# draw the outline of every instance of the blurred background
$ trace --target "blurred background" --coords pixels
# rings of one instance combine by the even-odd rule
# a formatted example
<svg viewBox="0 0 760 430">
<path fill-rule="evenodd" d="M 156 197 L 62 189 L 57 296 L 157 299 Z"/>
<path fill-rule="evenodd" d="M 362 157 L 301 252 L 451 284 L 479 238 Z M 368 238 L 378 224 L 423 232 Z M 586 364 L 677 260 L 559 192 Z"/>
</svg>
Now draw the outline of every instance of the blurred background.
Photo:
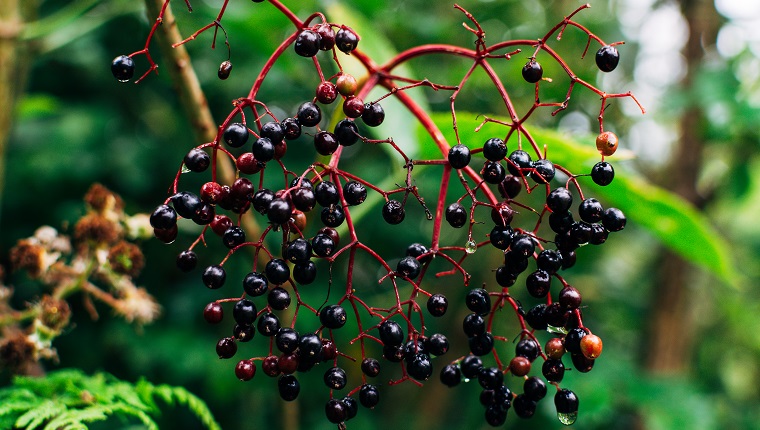
<svg viewBox="0 0 760 430">
<path fill-rule="evenodd" d="M 598 72 L 591 57 L 580 59 L 587 38 L 577 29 L 569 28 L 560 42 L 549 42 L 582 78 L 606 92 L 632 91 L 648 111 L 644 116 L 630 99 L 615 99 L 605 114 L 605 125 L 620 136 L 623 171 L 679 195 L 698 210 L 697 220 L 728 250 L 732 283 L 668 250 L 652 219 L 646 226 L 632 222 L 602 248 L 580 249 L 578 262 L 566 278 L 583 292 L 586 324 L 604 339 L 605 352 L 589 375 L 568 372 L 562 384 L 579 394 L 581 409 L 577 429 L 760 429 L 760 237 L 760 49 L 760 3 L 743 0 L 595 1 L 575 19 L 607 42 L 622 41 L 620 67 L 611 75 Z M 64 230 L 85 212 L 81 198 L 92 183 L 99 182 L 122 196 L 130 213 L 149 212 L 163 200 L 185 153 L 199 143 L 164 70 L 137 85 L 116 83 L 108 67 L 114 57 L 141 49 L 152 21 L 142 2 L 81 0 L 9 0 L 10 6 L 0 8 L 0 104 L 0 262 L 7 267 L 8 249 L 46 224 Z M 156 323 L 139 329 L 107 314 L 93 322 L 74 299 L 74 328 L 55 342 L 61 362 L 44 364 L 47 369 L 74 367 L 90 372 L 102 370 L 132 382 L 142 376 L 153 382 L 185 386 L 207 402 L 224 429 L 333 428 L 324 417 L 325 388 L 319 370 L 302 376 L 302 394 L 296 403 L 284 405 L 277 395 L 275 381 L 260 373 L 246 384 L 233 377 L 236 360 L 218 361 L 213 346 L 231 327 L 209 327 L 200 316 L 205 303 L 220 297 L 202 286 L 197 272 L 188 276 L 175 269 L 175 256 L 194 239 L 198 232 L 188 228 L 171 247 L 152 240 L 141 243 L 148 263 L 138 281 L 157 297 L 165 313 Z M 359 48 L 376 44 L 387 54 L 430 42 L 473 47 L 474 37 L 461 26 L 465 18 L 448 3 L 416 0 L 385 2 L 285 1 L 302 20 L 313 11 L 324 10 L 329 21 L 352 26 L 362 37 Z M 210 32 L 187 45 L 216 122 L 224 120 L 233 99 L 247 95 L 251 83 L 273 49 L 294 29 L 271 5 L 232 1 L 224 17 L 234 68 L 229 80 L 219 81 L 215 72 L 228 53 L 221 43 L 212 51 Z M 409 383 L 384 392 L 386 397 L 374 411 L 362 410 L 348 428 L 487 428 L 473 382 L 450 390 L 433 380 L 421 389 Z M 582 3 L 574 1 L 465 0 L 460 4 L 480 20 L 488 43 L 511 39 L 536 39 Z M 278 115 L 292 115 L 299 102 L 311 98 L 317 79 L 302 59 L 290 53 L 282 58 L 259 94 Z M 532 125 L 560 130 L 581 140 L 595 134 L 600 103 L 596 94 L 576 89 L 570 108 L 553 118 L 547 109 L 533 116 Z M 457 101 L 457 110 L 479 113 L 500 112 L 499 101 L 485 75 L 474 75 Z M 451 85 L 458 83 L 469 64 L 432 57 L 409 63 L 409 75 Z M 172 3 L 183 36 L 215 19 L 220 1 L 194 0 L 191 15 L 180 1 Z M 413 237 L 401 237 L 383 223 L 367 236 L 383 255 L 401 254 L 410 241 L 424 241 L 429 222 Z M 510 416 L 506 425 L 515 428 L 560 429 L 551 400 L 544 400 L 532 421 Z M 523 58 L 502 67 L 512 99 L 532 103 L 533 87 L 517 81 Z M 9 274 L 5 282 L 15 288 L 18 307 L 40 294 L 39 285 L 22 275 Z M 168 411 L 161 428 L 199 428 L 200 424 L 174 410 Z M 447 112 L 449 93 L 418 90 L 433 110 Z M 561 78 L 542 86 L 546 100 L 563 100 L 567 87 Z M 212 245 L 200 254 L 200 267 L 218 262 L 223 252 Z M 415 177 L 421 189 L 439 183 L 434 171 L 423 170 Z M 430 323 L 445 333 L 459 330 L 460 318 Z M 489 272 L 494 260 L 468 261 L 470 273 Z M 228 277 L 242 278 L 248 261 L 231 261 Z M 398 163 L 385 153 L 368 149 L 363 158 Z M 449 315 L 465 315 L 464 304 L 453 300 Z M 306 298 L 321 304 L 325 291 L 308 291 Z M 291 150 L 294 165 L 305 167 L 309 160 Z M 562 76 L 556 65 L 545 64 L 545 76 Z M 403 119 L 389 125 L 413 136 Z M 144 57 L 138 57 L 137 75 L 148 68 Z M 379 287 L 369 287 L 366 298 L 384 294 Z M 15 11 L 27 25 L 13 26 Z M 445 356 L 434 361 L 436 372 L 447 361 Z M 359 274 L 371 286 L 375 273 Z M 163 65 L 159 49 L 152 48 L 157 64 Z"/>
</svg>

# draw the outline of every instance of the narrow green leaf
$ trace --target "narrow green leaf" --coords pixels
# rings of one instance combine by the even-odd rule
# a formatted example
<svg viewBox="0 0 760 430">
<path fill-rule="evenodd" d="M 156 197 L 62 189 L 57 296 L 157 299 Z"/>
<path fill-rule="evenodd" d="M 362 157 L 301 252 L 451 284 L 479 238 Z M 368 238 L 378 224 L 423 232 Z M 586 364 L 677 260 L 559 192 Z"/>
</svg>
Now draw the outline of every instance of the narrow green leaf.
<svg viewBox="0 0 760 430">
<path fill-rule="evenodd" d="M 620 165 L 615 165 L 616 173 L 615 180 L 607 187 L 599 187 L 588 181 L 595 187 L 593 192 L 611 206 L 621 209 L 629 220 L 648 230 L 663 244 L 689 261 L 707 270 L 729 285 L 737 288 L 740 283 L 734 270 L 729 245 L 707 218 L 692 205 L 678 196 L 643 179 L 640 174 L 631 171 Z M 547 146 L 549 159 L 576 174 L 588 173 L 599 158 L 592 138 L 585 144 L 554 131 L 531 127 L 530 133 L 541 147 Z M 475 133 L 475 128 L 481 123 L 476 114 L 457 112 L 460 139 L 472 148 L 489 137 L 488 130 L 492 130 L 498 135 L 504 135 L 504 127 L 490 124 L 483 128 L 480 133 Z M 447 113 L 435 113 L 433 119 L 451 144 L 454 138 L 451 126 L 451 115 Z M 431 143 L 421 152 L 423 156 L 439 159 L 443 157 Z M 514 143 L 509 141 L 510 149 L 514 148 Z M 422 129 L 418 126 L 418 133 L 425 133 Z"/>
</svg>

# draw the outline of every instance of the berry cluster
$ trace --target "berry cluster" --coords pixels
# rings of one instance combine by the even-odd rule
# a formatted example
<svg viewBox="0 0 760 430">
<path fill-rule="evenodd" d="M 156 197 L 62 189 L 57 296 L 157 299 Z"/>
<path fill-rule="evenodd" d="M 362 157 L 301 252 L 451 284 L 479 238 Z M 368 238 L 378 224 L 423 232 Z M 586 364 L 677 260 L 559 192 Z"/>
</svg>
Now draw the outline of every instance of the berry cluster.
<svg viewBox="0 0 760 430">
<path fill-rule="evenodd" d="M 373 409 L 388 386 L 409 382 L 420 385 L 438 372 L 440 382 L 450 387 L 477 378 L 488 424 L 503 425 L 511 408 L 518 417 L 530 418 L 552 384 L 556 389 L 554 400 L 560 422 L 572 425 L 578 413 L 578 396 L 560 385 L 567 365 L 580 372 L 589 372 L 602 351 L 602 340 L 583 324 L 580 292 L 559 274 L 575 265 L 577 248 L 587 244 L 600 245 L 626 225 L 624 213 L 585 196 L 580 183 L 588 176 L 599 186 L 609 185 L 615 176 L 612 165 L 604 159 L 617 150 L 617 136 L 603 127 L 604 106 L 609 98 L 634 96 L 602 92 L 577 77 L 546 41 L 569 26 L 577 27 L 602 46 L 595 56 L 600 71 L 611 72 L 618 64 L 618 51 L 572 19 L 581 7 L 536 41 L 514 40 L 486 46 L 485 33 L 472 15 L 455 5 L 476 27 L 464 26 L 477 37 L 475 50 L 445 45 L 420 46 L 403 52 L 379 67 L 358 49 L 360 38 L 349 26 L 331 23 L 319 12 L 302 22 L 276 0 L 270 0 L 297 28 L 274 52 L 246 97 L 237 99 L 214 140 L 189 150 L 173 184 L 171 195 L 149 217 L 156 237 L 169 244 L 176 239 L 179 219 L 187 219 L 203 227 L 197 239 L 177 256 L 177 266 L 188 273 L 197 267 L 196 247 L 213 235 L 229 250 L 219 263 L 203 268 L 200 280 L 213 291 L 229 285 L 225 262 L 252 249 L 252 270 L 241 278 L 242 290 L 207 304 L 202 315 L 211 325 L 223 322 L 232 311 L 232 334 L 219 340 L 215 350 L 221 359 L 233 358 L 243 344 L 262 336 L 269 353 L 239 360 L 233 372 L 242 381 L 253 379 L 258 369 L 276 379 L 280 396 L 288 402 L 297 398 L 301 389 L 297 374 L 325 367 L 323 380 L 330 393 L 324 408 L 327 420 L 342 425 L 357 414 L 358 405 Z M 589 172 L 575 174 L 549 160 L 524 125 L 538 107 L 552 106 L 564 111 L 576 83 L 602 96 L 597 144 L 602 160 Z M 451 92 L 452 129 L 456 132 L 455 100 L 474 68 L 485 70 L 502 96 L 509 121 L 485 119 L 506 127 L 505 135 L 486 138 L 483 144 L 457 141 L 449 144 L 429 117 L 405 92 L 418 86 Z M 256 95 L 276 60 L 290 52 L 310 58 L 319 80 L 306 100 L 287 118 L 277 118 Z M 441 158 L 414 161 L 391 139 L 370 139 L 371 128 L 383 124 L 386 115 L 380 101 L 394 96 L 421 122 L 440 151 Z M 429 243 L 409 243 L 404 255 L 381 256 L 366 238 L 375 219 L 398 226 L 421 212 L 407 207 L 417 202 L 434 227 Z M 457 86 L 392 75 L 392 69 L 415 57 L 442 53 L 470 59 L 474 65 Z M 388 145 L 403 161 L 403 184 L 390 189 L 377 185 L 362 171 L 367 160 L 343 160 L 343 150 L 354 145 Z M 533 107 L 520 118 L 489 61 L 508 61 L 525 47 L 534 51 L 521 71 L 526 83 L 535 85 L 536 99 Z M 566 101 L 547 104 L 538 100 L 539 86 L 547 82 L 539 58 L 559 62 L 572 81 Z M 449 299 L 463 302 L 471 312 L 462 320 L 462 333 L 434 333 L 426 327 L 425 317 L 448 318 Z M 466 269 L 467 257 L 478 251 L 500 254 L 502 262 L 479 287 L 469 287 L 473 277 Z M 442 175 L 433 210 L 429 209 L 411 174 L 417 165 Z M 381 272 L 379 282 L 392 291 L 391 306 L 379 306 L 356 278 L 360 272 L 372 273 Z M 130 80 L 134 73 L 133 55 L 148 54 L 147 49 L 115 59 L 111 68 L 119 81 Z M 362 86 L 340 66 L 343 54 L 355 56 L 366 68 L 369 76 Z M 301 169 L 286 166 L 289 145 L 303 152 L 311 146 L 318 160 Z M 211 177 L 197 190 L 179 190 L 182 174 L 207 174 Z M 510 292 L 524 272 L 525 291 L 536 304 L 527 310 Z M 328 295 L 326 303 L 308 303 L 301 294 L 305 288 L 324 288 Z M 444 234 L 443 220 L 454 229 L 467 229 L 467 243 L 457 245 Z M 520 326 L 511 331 L 496 323 L 504 308 L 511 309 Z M 433 277 L 461 277 L 460 288 L 445 290 L 428 280 Z M 217 165 L 228 160 L 236 165 L 236 177 L 228 181 L 218 176 Z M 522 192 L 546 195 L 538 208 L 516 200 Z M 384 204 L 371 215 L 359 215 L 358 207 L 380 200 Z M 361 381 L 350 381 L 345 366 L 360 363 Z M 377 100 L 366 100 L 370 91 L 380 85 L 388 91 Z M 332 62 L 339 72 L 325 78 L 321 62 Z M 448 196 L 453 180 L 461 184 L 462 196 L 453 199 Z M 515 342 L 513 358 L 503 361 L 503 346 Z M 219 78 L 225 79 L 232 67 L 228 60 L 219 68 Z M 342 284 L 338 299 L 328 296 L 333 282 Z M 245 223 L 254 217 L 265 227 L 261 232 Z M 381 372 L 389 376 L 387 386 L 374 382 Z M 552 336 L 543 347 L 537 336 L 543 331 Z M 540 375 L 529 375 L 538 359 L 542 361 Z M 434 367 L 434 361 L 445 354 L 455 357 Z M 224 7 L 217 21 L 193 34 L 220 24 Z M 348 327 L 355 327 L 355 335 L 343 336 Z M 518 212 L 534 215 L 528 223 Z"/>
</svg>

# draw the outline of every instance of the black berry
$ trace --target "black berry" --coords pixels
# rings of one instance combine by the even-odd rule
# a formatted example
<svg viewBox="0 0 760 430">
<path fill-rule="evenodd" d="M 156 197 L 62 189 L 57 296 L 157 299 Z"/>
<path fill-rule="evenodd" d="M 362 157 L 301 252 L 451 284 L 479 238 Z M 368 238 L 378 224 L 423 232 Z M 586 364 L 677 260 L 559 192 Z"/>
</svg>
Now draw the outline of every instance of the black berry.
<svg viewBox="0 0 760 430">
<path fill-rule="evenodd" d="M 614 46 L 606 45 L 600 48 L 597 52 L 595 57 L 596 63 L 599 69 L 603 72 L 610 72 L 614 70 L 617 66 L 619 62 L 619 52 Z"/>
<path fill-rule="evenodd" d="M 224 130 L 223 135 L 223 140 L 230 146 L 236 148 L 243 146 L 247 142 L 249 135 L 248 129 L 244 124 L 240 123 L 232 123 Z"/>
<path fill-rule="evenodd" d="M 460 169 L 464 168 L 469 164 L 471 157 L 469 148 L 462 144 L 457 144 L 452 147 L 449 151 L 448 156 L 448 160 L 451 166 L 456 169 Z"/>
<path fill-rule="evenodd" d="M 310 30 L 303 30 L 298 35 L 294 44 L 295 52 L 299 55 L 305 57 L 312 57 L 319 53 L 321 37 L 318 33 Z"/>
<path fill-rule="evenodd" d="M 112 61 L 111 68 L 112 73 L 115 78 L 121 82 L 126 82 L 132 79 L 134 74 L 135 66 L 133 59 L 130 56 L 122 55 L 117 57 Z"/>
</svg>

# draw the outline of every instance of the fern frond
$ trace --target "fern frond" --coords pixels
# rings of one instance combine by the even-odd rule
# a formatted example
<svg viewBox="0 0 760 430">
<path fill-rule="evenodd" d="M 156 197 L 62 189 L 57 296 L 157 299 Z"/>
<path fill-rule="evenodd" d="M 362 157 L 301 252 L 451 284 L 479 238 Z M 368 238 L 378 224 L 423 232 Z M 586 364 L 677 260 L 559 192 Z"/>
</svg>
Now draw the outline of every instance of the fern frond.
<svg viewBox="0 0 760 430">
<path fill-rule="evenodd" d="M 14 427 L 19 428 L 24 428 L 28 430 L 33 430 L 37 428 L 45 422 L 55 416 L 60 415 L 68 409 L 66 405 L 52 400 L 46 400 L 35 407 L 30 409 L 19 417 L 15 422 Z"/>
</svg>

